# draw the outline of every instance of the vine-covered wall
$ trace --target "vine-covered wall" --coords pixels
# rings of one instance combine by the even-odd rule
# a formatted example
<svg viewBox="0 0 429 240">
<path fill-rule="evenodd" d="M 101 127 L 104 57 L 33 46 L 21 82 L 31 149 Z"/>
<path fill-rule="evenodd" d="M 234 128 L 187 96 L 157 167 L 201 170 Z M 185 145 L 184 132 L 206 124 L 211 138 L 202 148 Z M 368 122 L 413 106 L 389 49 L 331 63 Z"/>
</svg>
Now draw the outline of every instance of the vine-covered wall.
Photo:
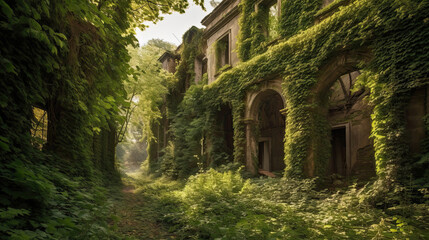
<svg viewBox="0 0 429 240">
<path fill-rule="evenodd" d="M 245 61 L 267 50 L 268 40 L 265 30 L 268 28 L 268 17 L 269 6 L 265 5 L 263 1 L 248 0 L 244 1 L 241 1 L 240 4 L 242 11 L 240 19 L 240 31 L 238 41 L 238 54 L 241 60 Z M 277 29 L 282 39 L 286 39 L 294 35 L 300 31 L 304 30 L 314 24 L 314 15 L 319 9 L 322 3 L 322 0 L 313 1 L 309 0 L 303 1 L 298 1 L 282 0 L 280 5 L 281 5 L 280 15 L 278 19 Z"/>
<path fill-rule="evenodd" d="M 311 21 L 307 20 L 297 24 L 297 18 L 287 17 L 283 14 L 297 15 L 310 12 L 314 14 L 317 10 L 313 3 L 299 2 L 292 4 L 288 1 L 282 3 L 282 11 L 280 31 L 285 38 L 288 34 L 299 33 L 270 48 L 265 54 L 258 55 L 230 72 L 245 84 L 275 74 L 283 76 L 284 95 L 287 99 L 288 110 L 285 148 L 286 176 L 323 175 L 329 155 L 329 127 L 325 118 L 312 109 L 321 104 L 314 97 L 314 88 L 317 84 L 319 71 L 333 57 L 348 51 L 363 49 L 373 57 L 370 61 L 364 56 L 360 58 L 363 62 L 360 66 L 366 74 L 360 79 L 367 79 L 363 85 L 371 91 L 371 103 L 375 106 L 373 117 L 373 134 L 376 152 L 377 171 L 380 176 L 384 176 L 390 169 L 406 160 L 408 146 L 404 138 L 406 97 L 412 88 L 427 84 L 427 56 L 423 49 L 427 44 L 427 20 L 424 13 L 428 8 L 428 3 L 395 1 L 353 1 L 350 5 L 341 8 L 333 15 L 320 23 L 309 28 Z M 240 38 L 242 47 L 252 36 L 250 26 L 242 25 L 241 36 L 250 36 L 246 39 Z M 224 74 L 218 79 L 219 85 L 223 85 L 229 75 Z M 242 6 L 247 6 L 252 1 L 244 1 Z M 350 57 L 359 57 L 357 53 L 351 53 Z M 241 57 L 246 56 L 243 46 Z M 246 69 L 246 73 L 241 73 L 241 68 Z M 252 6 L 244 10 L 253 11 Z M 243 14 L 242 20 L 250 15 Z M 298 26 L 291 29 L 289 25 Z M 309 164 L 314 166 L 309 169 Z"/>
<path fill-rule="evenodd" d="M 129 56 L 125 46 L 134 42 L 134 37 L 123 33 L 131 26 L 128 17 L 123 15 L 123 10 L 129 8 L 128 4 L 115 5 L 115 11 L 84 1 L 0 1 L 0 33 L 1 37 L 0 46 L 0 147 L 0 207 L 2 223 L 0 238 L 5 239 L 14 238 L 18 239 L 45 238 L 61 239 L 85 223 L 71 221 L 77 201 L 88 199 L 93 193 L 101 194 L 95 187 L 104 182 L 119 182 L 119 175 L 115 167 L 114 154 L 116 123 L 120 121 L 119 110 L 124 100 L 125 94 L 122 84 L 127 77 Z M 42 149 L 33 146 L 34 138 L 31 134 L 32 124 L 35 120 L 33 114 L 33 106 L 46 110 L 48 118 L 48 128 L 47 141 Z M 87 188 L 88 195 L 76 200 L 81 188 Z M 64 227 L 65 218 L 69 220 L 68 230 L 55 230 Z M 44 233 L 48 227 L 54 230 Z"/>
<path fill-rule="evenodd" d="M 324 176 L 330 156 L 330 127 L 325 115 L 320 110 L 325 103 L 317 97 L 320 85 L 323 80 L 320 76 L 322 70 L 329 65 L 339 65 L 337 74 L 341 73 L 341 68 L 359 70 L 363 73 L 356 84 L 370 90 L 370 103 L 373 108 L 372 121 L 372 137 L 374 141 L 377 176 L 399 178 L 397 168 L 402 167 L 402 175 L 407 175 L 414 164 L 428 164 L 423 160 L 415 162 L 410 154 L 406 134 L 405 106 L 413 89 L 427 85 L 429 73 L 429 57 L 428 53 L 429 39 L 429 21 L 426 14 L 429 9 L 429 3 L 425 1 L 353 0 L 346 6 L 340 6 L 322 21 L 316 24 L 316 14 L 320 15 L 321 1 L 282 1 L 279 31 L 282 37 L 277 44 L 272 46 L 264 45 L 265 41 L 258 18 L 261 12 L 255 12 L 255 0 L 245 0 L 240 2 L 241 12 L 238 54 L 243 62 L 220 75 L 215 82 L 205 87 L 200 87 L 198 96 L 209 101 L 229 102 L 232 106 L 234 129 L 234 161 L 245 163 L 246 126 L 244 116 L 246 92 L 258 89 L 257 83 L 268 77 L 282 76 L 283 94 L 286 100 L 287 111 L 285 141 L 285 177 Z M 211 117 L 207 108 L 198 108 L 189 113 L 182 104 L 182 114 L 178 118 L 188 117 L 188 121 L 180 122 L 187 131 L 200 131 L 203 127 L 190 120 L 196 118 L 206 119 Z M 196 145 L 200 139 L 178 138 L 174 141 Z M 191 101 L 191 95 L 195 96 L 195 92 L 191 91 L 184 96 Z M 423 155 L 428 153 L 423 151 L 418 159 Z"/>
</svg>

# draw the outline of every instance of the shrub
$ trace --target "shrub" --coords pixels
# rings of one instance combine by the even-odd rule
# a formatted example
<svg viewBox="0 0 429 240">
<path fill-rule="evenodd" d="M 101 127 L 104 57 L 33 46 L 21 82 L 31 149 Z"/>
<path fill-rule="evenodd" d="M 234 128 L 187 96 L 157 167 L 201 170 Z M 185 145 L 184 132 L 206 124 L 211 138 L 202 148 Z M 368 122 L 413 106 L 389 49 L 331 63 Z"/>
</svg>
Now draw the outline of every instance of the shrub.
<svg viewBox="0 0 429 240">
<path fill-rule="evenodd" d="M 153 211 L 164 215 L 159 220 L 171 226 L 170 230 L 183 239 L 345 239 L 427 239 L 429 226 L 428 211 L 427 204 L 412 204 L 404 200 L 406 191 L 398 197 L 401 201 L 397 199 L 391 200 L 392 195 L 384 195 L 387 199 L 381 202 L 377 202 L 381 197 L 373 195 L 381 185 L 372 183 L 360 188 L 355 185 L 345 189 L 341 189 L 333 193 L 326 190 L 316 190 L 315 179 L 295 180 L 262 178 L 256 179 L 244 179 L 240 174 L 240 168 L 234 171 L 226 170 L 234 166 L 225 166 L 219 171 L 213 169 L 191 176 L 186 183 L 182 185 L 164 178 L 140 184 L 146 184 L 143 192 L 153 200 Z"/>
</svg>

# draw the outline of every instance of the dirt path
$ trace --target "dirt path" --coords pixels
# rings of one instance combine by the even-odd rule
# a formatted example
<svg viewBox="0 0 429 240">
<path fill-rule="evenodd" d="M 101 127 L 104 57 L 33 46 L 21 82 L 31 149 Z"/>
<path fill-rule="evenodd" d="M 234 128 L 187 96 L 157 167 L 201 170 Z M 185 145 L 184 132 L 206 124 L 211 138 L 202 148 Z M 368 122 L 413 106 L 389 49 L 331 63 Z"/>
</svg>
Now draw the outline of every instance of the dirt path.
<svg viewBox="0 0 429 240">
<path fill-rule="evenodd" d="M 123 187 L 121 195 L 122 195 L 115 205 L 115 213 L 119 218 L 117 225 L 117 230 L 120 234 L 133 239 L 155 239 L 159 240 L 164 239 L 174 239 L 176 238 L 166 231 L 165 227 L 158 223 L 153 215 L 154 213 L 145 199 L 144 194 L 137 193 L 134 186 L 129 185 Z"/>
</svg>

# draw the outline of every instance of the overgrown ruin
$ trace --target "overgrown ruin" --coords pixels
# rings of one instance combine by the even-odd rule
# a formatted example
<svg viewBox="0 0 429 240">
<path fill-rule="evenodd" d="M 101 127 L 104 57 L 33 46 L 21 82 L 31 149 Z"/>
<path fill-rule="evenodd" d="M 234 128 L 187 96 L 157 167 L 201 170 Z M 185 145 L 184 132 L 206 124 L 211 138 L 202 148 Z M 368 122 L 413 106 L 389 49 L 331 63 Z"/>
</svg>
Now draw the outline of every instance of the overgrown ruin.
<svg viewBox="0 0 429 240">
<path fill-rule="evenodd" d="M 335 176 L 340 177 L 354 177 L 365 180 L 374 176 L 395 175 L 397 170 L 392 170 L 419 155 L 425 154 L 421 145 L 428 134 L 424 119 L 428 111 L 428 76 L 409 62 L 407 66 L 402 66 L 392 57 L 411 49 L 419 56 L 425 55 L 415 46 L 406 46 L 399 48 L 388 44 L 385 39 L 393 39 L 397 33 L 403 37 L 410 34 L 404 30 L 391 27 L 366 21 L 374 17 L 388 17 L 376 12 L 376 1 L 358 1 L 338 0 L 310 1 L 224 0 L 202 20 L 205 30 L 191 28 L 185 35 L 183 44 L 173 53 L 166 53 L 160 59 L 165 70 L 175 73 L 182 85 L 171 91 L 170 96 L 180 92 L 179 100 L 186 96 L 199 98 L 203 105 L 188 116 L 189 126 L 181 126 L 191 131 L 200 131 L 201 136 L 192 147 L 185 147 L 206 167 L 211 166 L 219 155 L 226 156 L 224 162 L 242 162 L 253 175 L 259 172 L 272 176 L 272 172 L 291 177 Z M 166 137 L 171 122 L 184 123 L 176 120 L 176 116 L 170 114 L 161 124 Z M 187 71 L 193 79 L 184 81 L 182 76 L 176 72 L 176 66 L 182 66 L 187 62 Z M 168 141 L 181 141 L 190 143 L 176 135 L 174 139 L 165 139 L 157 142 L 158 152 L 162 152 Z M 211 129 L 199 130 L 191 123 L 196 116 Z M 411 27 L 421 23 L 411 23 L 403 19 L 396 23 Z M 192 45 L 194 52 L 183 57 L 187 45 Z M 200 93 L 190 93 L 186 91 L 193 83 Z M 425 33 L 421 32 L 410 37 L 420 40 Z M 164 114 L 181 107 L 172 108 L 164 108 Z M 396 7 L 384 6 L 387 13 Z M 158 162 L 159 158 L 151 157 L 150 162 Z M 386 149 L 396 149 L 387 154 Z M 415 72 L 406 72 L 414 67 Z M 389 96 L 386 90 L 393 91 Z"/>
</svg>

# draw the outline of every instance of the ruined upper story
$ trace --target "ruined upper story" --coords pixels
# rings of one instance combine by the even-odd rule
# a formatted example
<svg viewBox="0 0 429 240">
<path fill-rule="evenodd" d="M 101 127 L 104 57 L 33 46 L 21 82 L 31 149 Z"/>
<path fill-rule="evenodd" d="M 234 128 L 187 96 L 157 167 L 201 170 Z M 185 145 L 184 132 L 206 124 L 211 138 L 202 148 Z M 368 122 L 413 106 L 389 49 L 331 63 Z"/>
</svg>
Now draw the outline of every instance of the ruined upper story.
<svg viewBox="0 0 429 240">
<path fill-rule="evenodd" d="M 210 83 L 214 81 L 220 69 L 226 65 L 233 67 L 238 64 L 239 60 L 236 50 L 237 46 L 237 39 L 239 32 L 239 19 L 240 15 L 239 6 L 239 0 L 224 0 L 208 15 L 200 22 L 206 27 L 203 37 L 207 47 L 206 51 L 208 82 Z"/>
<path fill-rule="evenodd" d="M 180 59 L 180 55 L 177 54 L 177 53 L 169 51 L 165 51 L 158 59 L 158 61 L 161 62 L 162 66 L 163 69 L 170 73 L 174 73 L 176 69 L 178 59 L 179 61 Z"/>
<path fill-rule="evenodd" d="M 308 26 L 301 26 L 306 19 L 310 19 L 311 25 L 316 24 L 334 12 L 342 5 L 348 4 L 350 0 L 320 0 L 310 4 L 312 6 L 305 6 L 299 2 L 286 0 L 224 0 L 208 15 L 201 22 L 205 27 L 203 38 L 207 47 L 206 52 L 206 60 L 208 79 L 208 83 L 212 83 L 221 72 L 235 66 L 241 61 L 245 61 L 263 52 L 268 46 L 276 44 L 280 39 L 289 37 L 297 32 L 296 29 L 310 27 Z M 286 8 L 297 10 L 302 12 L 294 12 L 294 16 L 287 12 Z M 308 8 L 313 8 L 312 13 L 308 12 Z M 300 14 L 310 16 L 302 18 Z M 283 30 L 290 27 L 291 31 Z M 237 42 L 240 37 L 241 43 Z M 286 9 L 281 9 L 283 5 Z M 240 29 L 241 26 L 246 29 Z"/>
<path fill-rule="evenodd" d="M 274 45 L 283 39 L 289 38 L 300 31 L 320 22 L 328 16 L 333 14 L 340 6 L 347 5 L 352 0 L 321 0 L 310 3 L 301 3 L 300 1 L 280 0 L 224 0 L 210 13 L 200 22 L 206 27 L 203 34 L 204 57 L 198 56 L 195 60 L 195 82 L 199 82 L 202 78 L 203 74 L 207 73 L 208 83 L 212 83 L 220 73 L 234 67 L 241 61 L 246 61 L 253 57 L 262 53 L 270 46 Z M 170 73 L 174 61 L 178 60 L 175 54 L 166 55 L 162 59 L 164 65 L 169 66 Z M 166 65 L 167 61 L 172 63 Z M 237 41 L 240 37 L 240 43 Z"/>
</svg>

